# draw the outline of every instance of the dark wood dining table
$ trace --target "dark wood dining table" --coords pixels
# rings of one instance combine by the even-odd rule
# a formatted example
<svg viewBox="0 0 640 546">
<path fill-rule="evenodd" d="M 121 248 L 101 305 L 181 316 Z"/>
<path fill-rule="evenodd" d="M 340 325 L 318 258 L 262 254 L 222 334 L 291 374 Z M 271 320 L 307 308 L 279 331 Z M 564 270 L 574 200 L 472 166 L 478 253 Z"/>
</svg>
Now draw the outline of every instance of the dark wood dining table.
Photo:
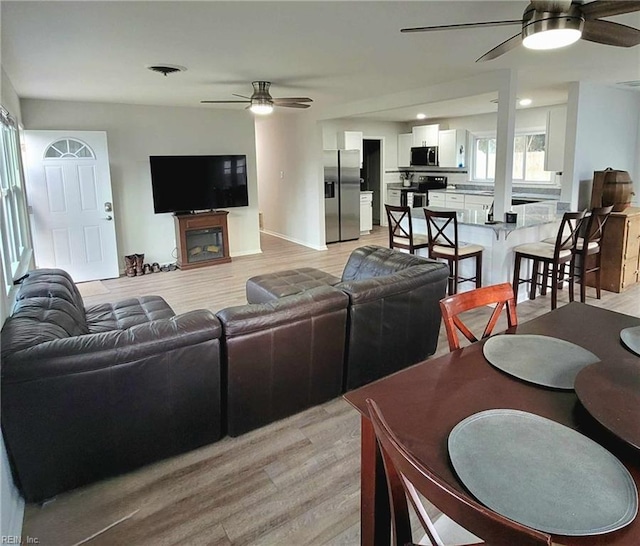
<svg viewBox="0 0 640 546">
<path fill-rule="evenodd" d="M 442 356 L 427 360 L 346 394 L 344 398 L 361 413 L 361 545 L 376 546 L 390 543 L 390 511 L 383 464 L 366 407 L 366 400 L 370 398 L 376 401 L 391 428 L 404 444 L 421 462 L 463 495 L 469 496 L 450 464 L 447 445 L 448 436 L 455 425 L 470 415 L 489 409 L 507 408 L 525 411 L 553 420 L 580 432 L 603 446 L 616 456 L 629 471 L 636 485 L 640 490 L 640 451 L 611 433 L 587 412 L 574 392 L 543 387 L 517 379 L 490 365 L 483 356 L 483 340 Z M 620 341 L 619 332 L 624 328 L 640 325 L 640 318 L 622 314 L 585 304 L 573 302 L 508 330 L 504 334 L 533 334 L 550 336 L 574 343 L 592 352 L 604 363 L 629 366 L 640 366 L 640 358 L 626 349 Z M 640 515 L 622 529 L 601 535 L 583 536 L 553 536 L 554 543 L 568 546 L 623 545 L 627 546 L 640 545 Z"/>
</svg>

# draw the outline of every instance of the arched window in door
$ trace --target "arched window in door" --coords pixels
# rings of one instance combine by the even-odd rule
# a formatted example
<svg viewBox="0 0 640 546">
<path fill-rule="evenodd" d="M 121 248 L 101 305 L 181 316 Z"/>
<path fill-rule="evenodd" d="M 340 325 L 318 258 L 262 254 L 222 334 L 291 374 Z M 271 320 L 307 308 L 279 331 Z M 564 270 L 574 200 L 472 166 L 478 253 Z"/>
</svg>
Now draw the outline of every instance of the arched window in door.
<svg viewBox="0 0 640 546">
<path fill-rule="evenodd" d="M 78 140 L 70 138 L 65 138 L 57 141 L 52 144 L 46 149 L 44 157 L 51 159 L 76 159 L 80 158 L 82 159 L 91 158 L 95 159 L 95 156 L 91 148 L 82 142 Z"/>
</svg>

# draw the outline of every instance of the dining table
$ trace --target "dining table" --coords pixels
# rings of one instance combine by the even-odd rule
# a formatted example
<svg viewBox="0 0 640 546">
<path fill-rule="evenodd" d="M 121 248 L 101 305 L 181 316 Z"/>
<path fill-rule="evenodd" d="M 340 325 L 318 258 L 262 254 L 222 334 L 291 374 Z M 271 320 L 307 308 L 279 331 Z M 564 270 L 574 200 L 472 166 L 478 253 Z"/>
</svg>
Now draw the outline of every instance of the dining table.
<svg viewBox="0 0 640 546">
<path fill-rule="evenodd" d="M 616 418 L 595 419 L 582 404 L 575 390 L 551 388 L 517 378 L 491 365 L 483 354 L 484 339 L 439 357 L 431 358 L 391 375 L 347 393 L 343 396 L 361 415 L 361 544 L 367 546 L 386 545 L 390 543 L 391 517 L 384 467 L 372 424 L 369 418 L 366 401 L 370 398 L 377 403 L 390 428 L 416 459 L 465 497 L 473 498 L 454 471 L 448 451 L 448 437 L 456 425 L 470 416 L 487 410 L 508 409 L 524 411 L 559 423 L 586 436 L 606 449 L 624 465 L 635 483 L 636 489 L 640 489 L 640 451 L 637 446 L 605 426 Z M 640 358 L 621 344 L 620 330 L 640 325 L 640 318 L 577 302 L 572 302 L 529 321 L 516 325 L 497 335 L 528 334 L 553 337 L 578 345 L 597 356 L 603 366 L 611 365 L 632 371 L 636 378 L 640 368 Z M 569 546 L 624 546 L 640 545 L 640 515 L 622 528 L 607 533 L 582 536 L 552 535 L 553 544 Z M 635 434 L 640 424 L 640 408 L 626 415 Z M 615 391 L 609 390 L 611 412 L 618 412 Z M 599 410 L 606 412 L 607 403 L 599 403 Z"/>
</svg>

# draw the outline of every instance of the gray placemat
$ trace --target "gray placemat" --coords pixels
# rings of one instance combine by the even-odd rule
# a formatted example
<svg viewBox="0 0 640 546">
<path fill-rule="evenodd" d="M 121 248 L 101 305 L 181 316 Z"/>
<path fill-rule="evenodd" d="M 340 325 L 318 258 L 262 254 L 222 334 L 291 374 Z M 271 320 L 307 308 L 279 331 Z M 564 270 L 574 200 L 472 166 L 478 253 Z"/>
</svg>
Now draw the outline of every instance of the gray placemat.
<svg viewBox="0 0 640 546">
<path fill-rule="evenodd" d="M 586 349 L 567 341 L 547 336 L 522 334 L 500 335 L 489 338 L 483 346 L 483 352 L 485 357 L 492 365 L 501 370 L 520 379 L 540 385 L 562 389 L 573 389 L 575 378 L 579 371 L 588 365 L 600 361 L 598 357 Z"/>
<path fill-rule="evenodd" d="M 497 512 L 520 523 L 541 531 L 560 535 L 581 536 L 603 534 L 622 528 L 634 520 L 638 510 L 638 493 L 633 479 L 625 467 L 609 452 L 595 442 L 570 428 L 540 416 L 516 410 L 496 409 L 474 414 L 457 424 L 449 435 L 448 446 L 452 464 L 461 481 L 480 502 Z"/>
<path fill-rule="evenodd" d="M 620 333 L 620 337 L 624 345 L 631 351 L 640 357 L 640 326 L 624 328 Z"/>
</svg>

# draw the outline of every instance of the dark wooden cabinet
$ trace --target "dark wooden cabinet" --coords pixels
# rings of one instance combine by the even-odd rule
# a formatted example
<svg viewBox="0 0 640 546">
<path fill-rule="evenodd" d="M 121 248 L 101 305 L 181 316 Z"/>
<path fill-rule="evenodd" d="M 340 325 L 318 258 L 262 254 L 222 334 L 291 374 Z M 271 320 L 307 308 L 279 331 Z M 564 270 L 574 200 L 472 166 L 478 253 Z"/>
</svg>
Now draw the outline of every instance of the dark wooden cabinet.
<svg viewBox="0 0 640 546">
<path fill-rule="evenodd" d="M 228 211 L 216 211 L 174 216 L 177 247 L 177 265 L 182 270 L 230 262 L 231 258 L 229 254 L 227 222 Z"/>
</svg>

